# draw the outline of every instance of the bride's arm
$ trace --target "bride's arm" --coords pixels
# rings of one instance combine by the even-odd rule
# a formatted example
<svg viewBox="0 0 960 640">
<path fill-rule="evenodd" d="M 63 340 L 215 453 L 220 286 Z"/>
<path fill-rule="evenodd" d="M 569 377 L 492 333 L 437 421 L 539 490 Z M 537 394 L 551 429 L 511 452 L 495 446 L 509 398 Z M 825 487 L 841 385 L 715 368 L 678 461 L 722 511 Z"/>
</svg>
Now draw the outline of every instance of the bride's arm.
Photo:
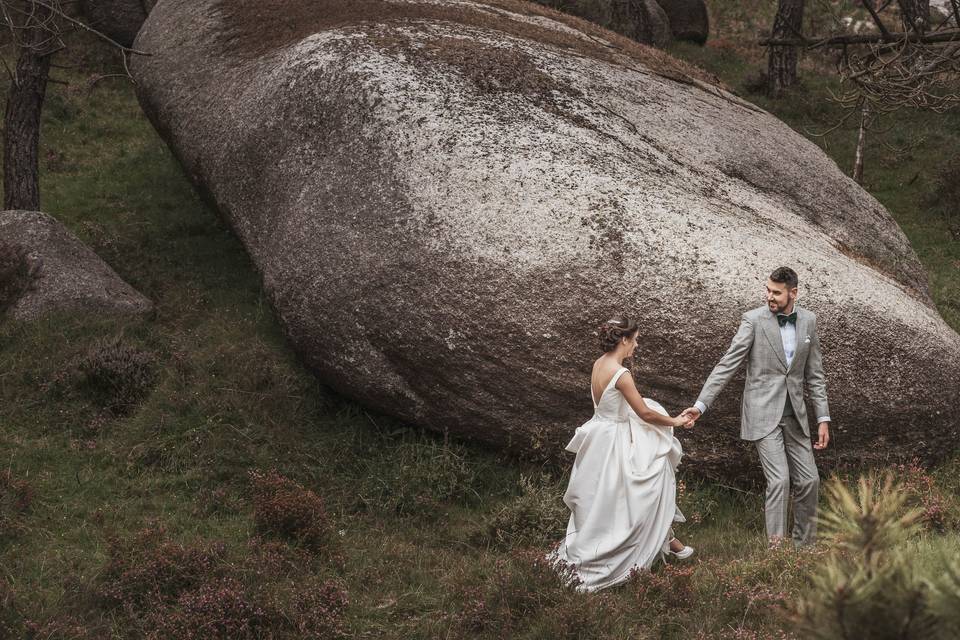
<svg viewBox="0 0 960 640">
<path fill-rule="evenodd" d="M 615 386 L 623 395 L 627 402 L 637 415 L 644 421 L 657 426 L 674 427 L 685 427 L 689 421 L 679 416 L 675 418 L 661 414 L 649 408 L 637 388 L 632 376 L 628 372 L 618 378 Z"/>
</svg>

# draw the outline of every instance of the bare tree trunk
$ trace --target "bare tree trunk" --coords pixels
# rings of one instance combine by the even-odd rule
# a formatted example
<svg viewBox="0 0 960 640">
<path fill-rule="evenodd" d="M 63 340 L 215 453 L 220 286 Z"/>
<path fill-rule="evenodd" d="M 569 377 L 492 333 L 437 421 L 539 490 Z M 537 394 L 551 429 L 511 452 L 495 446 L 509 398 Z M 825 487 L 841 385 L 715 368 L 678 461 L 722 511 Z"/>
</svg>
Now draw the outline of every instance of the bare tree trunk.
<svg viewBox="0 0 960 640">
<path fill-rule="evenodd" d="M 862 185 L 863 181 L 863 166 L 865 142 L 867 123 L 869 116 L 869 107 L 865 102 L 861 109 L 861 114 L 853 171 L 853 178 L 857 183 Z"/>
<path fill-rule="evenodd" d="M 798 77 L 797 73 L 798 47 L 792 46 L 770 46 L 769 51 L 767 81 L 767 95 L 774 97 L 782 95 L 784 89 L 797 84 Z M 804 6 L 804 0 L 779 0 L 778 9 L 774 21 L 771 39 L 775 40 L 801 37 Z"/>
<path fill-rule="evenodd" d="M 912 30 L 918 33 L 922 33 L 928 30 L 930 23 L 930 0 L 898 0 L 902 15 L 906 32 Z"/>
<path fill-rule="evenodd" d="M 4 118 L 4 209 L 40 210 L 38 157 L 41 114 L 50 69 L 51 55 L 47 42 L 50 38 L 50 31 L 44 27 L 52 16 L 50 9 L 29 1 L 28 6 L 33 11 L 27 23 L 16 67 L 16 76 L 10 87 Z"/>
</svg>

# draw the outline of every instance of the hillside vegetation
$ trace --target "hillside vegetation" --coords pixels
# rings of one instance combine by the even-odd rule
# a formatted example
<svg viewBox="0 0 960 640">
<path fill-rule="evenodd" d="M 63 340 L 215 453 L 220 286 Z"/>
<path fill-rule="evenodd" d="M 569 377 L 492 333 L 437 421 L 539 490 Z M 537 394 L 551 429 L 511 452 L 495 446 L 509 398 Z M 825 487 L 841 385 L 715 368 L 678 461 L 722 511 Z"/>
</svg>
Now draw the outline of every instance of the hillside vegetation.
<svg viewBox="0 0 960 640">
<path fill-rule="evenodd" d="M 921 580 L 959 552 L 960 466 L 955 461 L 935 470 L 897 466 L 903 504 L 876 503 L 877 513 L 893 522 L 910 507 L 918 510 L 884 538 L 863 538 L 880 550 L 876 575 L 844 563 L 862 550 L 863 529 L 836 532 L 852 546 L 842 558 L 827 543 L 805 552 L 765 549 L 760 491 L 726 487 L 688 477 L 679 501 L 690 522 L 678 533 L 699 552 L 694 563 L 662 566 L 618 588 L 588 597 L 563 589 L 542 560 L 544 551 L 564 533 L 566 469 L 538 462 L 537 451 L 521 462 L 469 444 L 445 441 L 348 402 L 319 385 L 288 348 L 251 264 L 236 238 L 196 194 L 170 153 L 141 113 L 129 84 L 114 78 L 91 80 L 118 65 L 109 52 L 90 42 L 72 50 L 80 66 L 57 72 L 45 106 L 41 155 L 43 210 L 57 217 L 157 306 L 150 317 L 121 320 L 63 315 L 28 324 L 0 324 L 0 637 L 21 638 L 576 638 L 787 638 L 834 601 L 818 599 L 835 580 L 905 595 L 927 594 Z M 886 205 L 903 228 L 930 274 L 932 294 L 943 317 L 960 331 L 960 241 L 950 232 L 958 214 L 948 189 L 957 182 L 944 172 L 960 143 L 960 117 L 902 112 L 883 141 L 907 149 L 895 154 L 875 138 L 868 149 L 865 187 Z M 827 59 L 805 59 L 805 86 L 788 98 L 773 103 L 750 91 L 764 58 L 753 42 L 756 30 L 769 24 L 769 2 L 711 2 L 714 36 L 705 48 L 678 44 L 670 52 L 719 76 L 727 85 L 805 133 L 825 129 L 839 114 L 826 98 L 833 82 Z M 815 141 L 844 169 L 851 167 L 856 132 L 842 129 Z M 891 628 L 901 611 L 893 604 L 850 603 L 861 621 Z M 831 503 L 857 526 L 867 521 L 843 511 L 842 495 Z M 931 606 L 950 607 L 947 582 Z"/>
</svg>

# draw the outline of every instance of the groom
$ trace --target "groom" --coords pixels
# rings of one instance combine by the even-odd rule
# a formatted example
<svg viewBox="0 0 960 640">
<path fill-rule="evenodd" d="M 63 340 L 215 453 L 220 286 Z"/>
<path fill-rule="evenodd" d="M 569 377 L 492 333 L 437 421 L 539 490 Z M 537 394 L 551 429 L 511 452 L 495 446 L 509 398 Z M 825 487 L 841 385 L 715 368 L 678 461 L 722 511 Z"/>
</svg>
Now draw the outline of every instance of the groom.
<svg viewBox="0 0 960 640">
<path fill-rule="evenodd" d="M 780 267 L 770 275 L 766 284 L 767 305 L 744 313 L 738 330 L 728 350 L 707 379 L 694 406 L 683 412 L 696 420 L 712 405 L 716 397 L 742 364 L 747 363 L 746 380 L 741 409 L 742 414 L 741 439 L 755 442 L 766 480 L 765 519 L 768 539 L 773 542 L 786 537 L 789 489 L 793 488 L 794 510 L 793 541 L 799 545 L 814 543 L 816 536 L 816 511 L 818 499 L 819 477 L 812 449 L 825 449 L 829 441 L 829 412 L 815 313 L 796 306 L 798 279 L 797 273 L 787 267 Z M 803 391 L 806 382 L 818 424 L 818 439 L 812 448 Z"/>
</svg>

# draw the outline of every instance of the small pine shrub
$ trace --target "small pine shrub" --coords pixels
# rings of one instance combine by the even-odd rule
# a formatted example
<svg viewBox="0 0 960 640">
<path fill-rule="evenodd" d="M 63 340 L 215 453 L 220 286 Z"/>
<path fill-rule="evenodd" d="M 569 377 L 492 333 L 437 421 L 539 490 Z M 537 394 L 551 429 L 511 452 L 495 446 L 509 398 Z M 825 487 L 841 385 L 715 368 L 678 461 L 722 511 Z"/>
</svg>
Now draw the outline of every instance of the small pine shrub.
<svg viewBox="0 0 960 640">
<path fill-rule="evenodd" d="M 26 526 L 24 521 L 26 515 L 29 511 L 33 500 L 33 488 L 27 481 L 14 477 L 10 469 L 0 472 L 0 541 L 10 539 L 18 536 L 25 532 Z"/>
<path fill-rule="evenodd" d="M 938 622 L 926 606 L 929 593 L 929 582 L 919 571 L 904 544 L 920 530 L 921 509 L 907 507 L 908 494 L 888 472 L 883 478 L 873 474 L 860 478 L 856 492 L 851 491 L 836 477 L 826 485 L 828 504 L 821 517 L 823 537 L 831 552 L 812 578 L 810 590 L 793 605 L 796 623 L 804 638 L 831 640 L 851 637 L 851 633 L 860 638 L 913 640 L 937 637 Z"/>
<path fill-rule="evenodd" d="M 183 593 L 209 580 L 216 575 L 223 553 L 222 547 L 218 545 L 202 546 L 176 543 L 168 539 L 165 529 L 161 526 L 148 526 L 129 539 L 111 539 L 108 544 L 108 559 L 100 577 L 99 594 L 107 608 L 147 608 L 175 601 Z"/>
<path fill-rule="evenodd" d="M 108 410 L 120 415 L 128 413 L 142 400 L 151 389 L 155 376 L 155 359 L 153 355 L 126 343 L 119 338 L 100 340 L 93 344 L 79 362 L 78 368 L 83 377 L 81 385 L 96 401 Z"/>
<path fill-rule="evenodd" d="M 564 489 L 562 485 L 544 475 L 537 479 L 522 475 L 519 482 L 521 494 L 511 500 L 485 522 L 482 538 L 486 541 L 503 547 L 536 546 L 545 548 L 564 536 L 569 511 L 562 499 Z"/>
<path fill-rule="evenodd" d="M 333 527 L 322 500 L 316 493 L 282 476 L 275 471 L 263 472 L 251 471 L 249 475 L 253 486 L 254 516 L 257 531 L 261 534 L 292 541 L 314 551 L 331 551 L 334 543 Z"/>
<path fill-rule="evenodd" d="M 942 637 L 954 639 L 960 637 L 960 561 L 954 557 L 943 557 L 942 562 L 942 571 L 938 572 L 930 582 L 931 586 L 931 592 L 929 598 L 929 607 L 932 614 L 939 624 Z"/>
<path fill-rule="evenodd" d="M 932 192 L 925 199 L 924 205 L 940 213 L 945 219 L 951 234 L 954 240 L 960 241 L 960 156 L 956 156 L 943 164 L 935 181 Z"/>
<path fill-rule="evenodd" d="M 16 303 L 23 294 L 29 290 L 37 275 L 37 271 L 31 264 L 27 252 L 22 246 L 0 241 L 0 313 L 4 312 Z"/>
</svg>

